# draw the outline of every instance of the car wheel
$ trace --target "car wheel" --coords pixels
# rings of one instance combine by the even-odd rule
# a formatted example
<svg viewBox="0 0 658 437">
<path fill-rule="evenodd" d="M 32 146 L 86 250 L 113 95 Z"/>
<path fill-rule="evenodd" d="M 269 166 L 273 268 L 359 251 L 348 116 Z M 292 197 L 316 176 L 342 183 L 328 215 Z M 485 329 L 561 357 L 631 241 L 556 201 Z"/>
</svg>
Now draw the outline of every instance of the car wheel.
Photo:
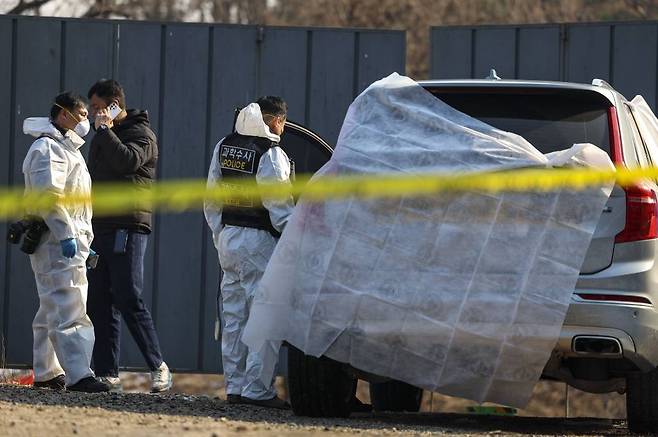
<svg viewBox="0 0 658 437">
<path fill-rule="evenodd" d="M 628 427 L 630 431 L 641 433 L 654 433 L 658 432 L 658 368 L 649 372 L 633 374 L 627 376 L 627 393 L 626 398 Z"/>
<path fill-rule="evenodd" d="M 370 396 L 374 411 L 411 412 L 418 412 L 420 409 L 423 390 L 403 382 L 397 381 L 390 381 L 382 383 L 370 383 Z"/>
<path fill-rule="evenodd" d="M 288 354 L 288 386 L 292 410 L 297 415 L 315 417 L 349 417 L 352 407 L 353 399 L 355 395 L 357 379 L 346 371 L 345 365 L 325 357 L 318 358 L 306 355 L 298 349 L 289 345 Z"/>
</svg>

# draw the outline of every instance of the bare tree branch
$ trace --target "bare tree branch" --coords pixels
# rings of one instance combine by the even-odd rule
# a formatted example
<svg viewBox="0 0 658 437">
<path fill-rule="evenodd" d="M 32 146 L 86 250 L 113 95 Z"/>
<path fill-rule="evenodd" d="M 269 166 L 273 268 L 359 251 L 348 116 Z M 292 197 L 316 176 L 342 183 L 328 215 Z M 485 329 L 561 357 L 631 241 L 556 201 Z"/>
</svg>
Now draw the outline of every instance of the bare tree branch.
<svg viewBox="0 0 658 437">
<path fill-rule="evenodd" d="M 18 4 L 15 7 L 8 11 L 8 14 L 15 14 L 17 15 L 27 11 L 36 10 L 52 0 L 36 0 L 27 2 L 23 0 L 20 0 Z"/>
<path fill-rule="evenodd" d="M 137 19 L 141 18 L 139 14 L 140 8 L 136 7 L 131 2 L 119 4 L 118 2 L 111 0 L 95 0 L 93 3 L 82 16 L 85 18 L 103 18 L 120 17 L 128 19 Z M 139 6 L 144 6 L 140 4 Z"/>
</svg>

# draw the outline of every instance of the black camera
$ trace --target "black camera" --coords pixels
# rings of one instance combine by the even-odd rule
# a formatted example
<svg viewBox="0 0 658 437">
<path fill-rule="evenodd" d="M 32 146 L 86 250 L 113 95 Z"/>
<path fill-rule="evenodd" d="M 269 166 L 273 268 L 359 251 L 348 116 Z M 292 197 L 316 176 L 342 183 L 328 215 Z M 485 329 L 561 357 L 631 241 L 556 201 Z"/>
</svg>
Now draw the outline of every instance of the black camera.
<svg viewBox="0 0 658 437">
<path fill-rule="evenodd" d="M 12 244 L 19 244 L 22 236 L 23 240 L 20 250 L 27 254 L 33 254 L 36 250 L 40 242 L 43 235 L 49 230 L 42 218 L 34 216 L 28 216 L 19 221 L 9 225 L 7 233 L 7 240 Z"/>
</svg>

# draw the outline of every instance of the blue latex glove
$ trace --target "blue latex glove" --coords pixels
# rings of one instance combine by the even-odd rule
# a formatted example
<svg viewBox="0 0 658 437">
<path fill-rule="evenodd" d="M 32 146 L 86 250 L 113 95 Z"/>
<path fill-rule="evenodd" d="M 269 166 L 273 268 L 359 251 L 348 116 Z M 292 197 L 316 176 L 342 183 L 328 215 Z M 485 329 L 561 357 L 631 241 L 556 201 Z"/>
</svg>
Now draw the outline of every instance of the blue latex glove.
<svg viewBox="0 0 658 437">
<path fill-rule="evenodd" d="M 95 256 L 97 254 L 94 250 L 90 248 L 90 250 L 89 248 L 90 252 L 89 255 L 91 256 Z"/>
<path fill-rule="evenodd" d="M 68 238 L 70 239 L 61 240 L 60 243 L 62 251 L 62 255 L 67 258 L 73 258 L 77 252 L 78 249 L 76 240 L 73 238 Z"/>
</svg>

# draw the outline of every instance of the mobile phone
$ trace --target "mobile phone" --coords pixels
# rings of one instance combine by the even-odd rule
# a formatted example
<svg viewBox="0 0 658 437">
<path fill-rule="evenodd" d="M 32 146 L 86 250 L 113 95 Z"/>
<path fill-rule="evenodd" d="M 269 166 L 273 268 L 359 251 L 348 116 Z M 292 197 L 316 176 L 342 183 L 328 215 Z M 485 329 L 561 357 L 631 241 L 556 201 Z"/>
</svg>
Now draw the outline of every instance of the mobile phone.
<svg viewBox="0 0 658 437">
<path fill-rule="evenodd" d="M 92 270 L 96 268 L 99 259 L 99 255 L 95 253 L 89 255 L 86 261 L 86 266 L 88 270 Z"/>
<path fill-rule="evenodd" d="M 108 107 L 109 114 L 112 120 L 113 120 L 121 113 L 121 109 L 116 102 L 112 102 Z"/>
<path fill-rule="evenodd" d="M 118 229 L 115 234 L 115 239 L 113 251 L 114 254 L 125 254 L 127 250 L 128 234 L 128 229 Z"/>
</svg>

